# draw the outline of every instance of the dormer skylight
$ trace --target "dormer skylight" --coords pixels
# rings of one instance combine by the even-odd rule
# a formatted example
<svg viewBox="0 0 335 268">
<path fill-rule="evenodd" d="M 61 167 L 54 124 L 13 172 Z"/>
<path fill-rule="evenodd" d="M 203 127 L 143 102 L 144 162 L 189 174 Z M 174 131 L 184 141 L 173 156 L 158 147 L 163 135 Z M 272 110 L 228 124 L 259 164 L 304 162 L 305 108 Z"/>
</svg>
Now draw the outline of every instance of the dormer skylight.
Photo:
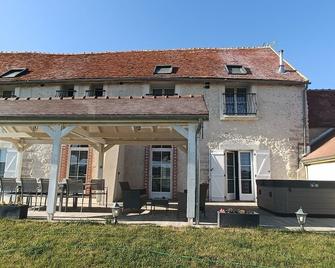
<svg viewBox="0 0 335 268">
<path fill-rule="evenodd" d="M 241 65 L 226 65 L 226 68 L 229 74 L 235 74 L 242 75 L 247 74 L 247 72 L 246 68 Z"/>
<path fill-rule="evenodd" d="M 11 69 L 0 76 L 2 78 L 12 78 L 17 77 L 24 74 L 27 70 L 27 68 L 13 68 L 15 69 Z"/>
<path fill-rule="evenodd" d="M 155 65 L 154 74 L 171 74 L 173 71 L 173 67 L 170 65 L 157 65 L 156 67 Z"/>
</svg>

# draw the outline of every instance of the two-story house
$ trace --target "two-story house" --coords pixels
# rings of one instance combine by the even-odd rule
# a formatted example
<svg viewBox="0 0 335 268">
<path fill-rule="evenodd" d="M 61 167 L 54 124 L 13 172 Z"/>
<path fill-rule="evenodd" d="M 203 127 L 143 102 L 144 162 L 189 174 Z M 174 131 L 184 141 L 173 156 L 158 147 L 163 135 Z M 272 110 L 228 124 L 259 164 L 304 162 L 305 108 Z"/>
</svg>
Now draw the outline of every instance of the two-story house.
<svg viewBox="0 0 335 268">
<path fill-rule="evenodd" d="M 142 111 L 154 115 L 161 105 L 148 103 L 141 108 L 136 107 L 136 97 L 144 96 L 141 101 L 152 99 L 171 100 L 179 99 L 181 103 L 166 106 L 170 113 L 184 106 L 184 119 L 203 106 L 201 101 L 189 104 L 186 95 L 203 95 L 208 111 L 208 118 L 198 117 L 198 145 L 197 172 L 201 182 L 209 182 L 209 201 L 237 200 L 254 201 L 257 195 L 255 179 L 295 179 L 299 177 L 300 156 L 304 153 L 307 139 L 305 93 L 309 81 L 283 58 L 282 52 L 278 53 L 269 46 L 252 48 L 185 49 L 74 54 L 19 53 L 0 53 L 0 96 L 17 104 L 19 110 L 30 104 L 37 108 L 24 115 L 30 123 L 30 127 L 10 126 L 9 120 L 1 137 L 0 166 L 0 175 L 18 177 L 48 177 L 50 173 L 51 142 L 37 142 L 38 137 L 45 138 L 39 131 L 38 121 L 29 121 L 33 115 L 49 116 L 47 102 L 56 110 L 49 113 L 62 112 L 84 117 L 86 113 L 81 111 L 75 100 L 92 97 L 96 100 L 117 97 L 121 100 L 132 95 L 134 102 L 118 106 L 124 113 L 134 110 L 132 118 L 136 119 Z M 150 120 L 139 125 L 134 124 L 126 129 L 120 124 L 115 124 L 109 129 L 96 118 L 96 126 L 87 125 L 75 133 L 77 137 L 86 138 L 87 143 L 81 144 L 74 138 L 62 144 L 58 179 L 69 178 L 88 180 L 97 177 L 104 177 L 109 188 L 110 201 L 120 199 L 119 181 L 128 181 L 132 187 L 145 187 L 150 197 L 175 199 L 178 192 L 189 191 L 190 182 L 187 178 L 190 170 L 190 143 L 182 143 L 180 137 L 189 135 L 190 131 L 174 125 L 172 121 L 164 127 L 164 120 L 173 118 L 167 113 L 160 120 L 160 126 L 150 126 Z M 33 145 L 21 152 L 20 157 L 15 156 L 16 149 L 8 142 L 24 140 Z M 102 159 L 93 143 L 110 141 L 110 145 Z M 88 115 L 96 106 L 86 106 Z M 69 108 L 67 100 L 73 100 L 73 107 Z M 13 133 L 12 141 L 6 133 Z M 181 124 L 181 115 L 175 124 Z M 105 105 L 106 114 L 111 106 Z M 35 98 L 42 98 L 39 103 Z"/>
</svg>

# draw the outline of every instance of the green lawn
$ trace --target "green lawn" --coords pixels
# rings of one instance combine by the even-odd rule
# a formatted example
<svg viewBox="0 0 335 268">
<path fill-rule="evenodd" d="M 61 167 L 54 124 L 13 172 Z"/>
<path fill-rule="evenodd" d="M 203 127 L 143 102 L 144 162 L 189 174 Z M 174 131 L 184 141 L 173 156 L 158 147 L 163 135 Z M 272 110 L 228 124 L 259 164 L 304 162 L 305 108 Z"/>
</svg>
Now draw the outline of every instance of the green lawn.
<svg viewBox="0 0 335 268">
<path fill-rule="evenodd" d="M 288 232 L 265 229 L 228 229 L 166 228 L 150 226 L 143 226 L 107 225 L 88 223 L 53 223 L 30 221 L 11 221 L 1 220 L 0 225 L 0 267 L 122 267 L 183 267 L 335 267 L 335 235 L 310 233 Z"/>
</svg>

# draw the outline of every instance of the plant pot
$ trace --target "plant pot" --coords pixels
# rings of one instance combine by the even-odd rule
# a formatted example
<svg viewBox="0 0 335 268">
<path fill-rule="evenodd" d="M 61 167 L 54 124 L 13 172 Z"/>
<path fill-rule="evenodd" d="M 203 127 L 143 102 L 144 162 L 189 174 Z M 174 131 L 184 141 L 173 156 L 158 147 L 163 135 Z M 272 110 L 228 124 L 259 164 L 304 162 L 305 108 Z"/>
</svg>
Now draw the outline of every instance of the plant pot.
<svg viewBox="0 0 335 268">
<path fill-rule="evenodd" d="M 28 205 L 0 205 L 0 218 L 4 218 L 21 219 L 25 219 L 27 218 L 28 210 Z"/>
<path fill-rule="evenodd" d="M 260 215 L 257 213 L 249 214 L 229 213 L 223 213 L 218 211 L 217 221 L 218 227 L 258 227 L 260 222 Z"/>
</svg>

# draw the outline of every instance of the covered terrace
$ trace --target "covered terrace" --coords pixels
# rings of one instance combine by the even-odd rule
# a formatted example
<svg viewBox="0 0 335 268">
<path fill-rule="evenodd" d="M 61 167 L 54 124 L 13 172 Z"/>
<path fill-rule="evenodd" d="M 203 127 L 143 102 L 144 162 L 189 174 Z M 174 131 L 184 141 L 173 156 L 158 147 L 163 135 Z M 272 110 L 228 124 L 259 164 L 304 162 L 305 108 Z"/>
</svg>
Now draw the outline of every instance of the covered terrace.
<svg viewBox="0 0 335 268">
<path fill-rule="evenodd" d="M 203 121 L 208 119 L 208 111 L 203 96 L 199 96 L 129 97 L 38 98 L 8 98 L 0 99 L 0 140 L 12 143 L 18 151 L 17 179 L 21 178 L 22 152 L 34 144 L 52 144 L 47 207 L 46 211 L 48 220 L 52 220 L 56 211 L 57 195 L 57 181 L 59 172 L 61 144 L 77 144 L 90 145 L 99 152 L 98 163 L 98 177 L 103 178 L 104 160 L 105 153 L 115 145 L 127 144 L 150 145 L 158 145 L 165 144 L 174 145 L 187 153 L 187 203 L 186 216 L 189 223 L 193 222 L 199 208 L 196 206 L 198 198 L 199 181 L 197 177 L 197 137 Z"/>
</svg>

